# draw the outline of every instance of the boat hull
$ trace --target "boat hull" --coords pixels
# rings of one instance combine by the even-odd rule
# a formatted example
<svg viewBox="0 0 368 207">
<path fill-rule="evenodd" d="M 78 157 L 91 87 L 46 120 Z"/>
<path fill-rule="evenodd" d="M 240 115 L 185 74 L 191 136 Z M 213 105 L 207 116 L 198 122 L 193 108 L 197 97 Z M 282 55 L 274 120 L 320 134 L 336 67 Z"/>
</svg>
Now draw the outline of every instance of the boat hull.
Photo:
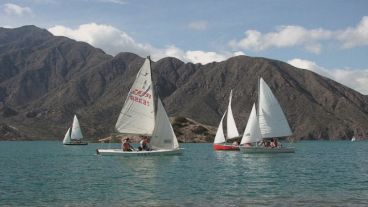
<svg viewBox="0 0 368 207">
<path fill-rule="evenodd" d="M 86 142 L 83 142 L 79 143 L 64 143 L 64 145 L 88 145 L 88 143 Z"/>
<path fill-rule="evenodd" d="M 161 150 L 143 151 L 124 151 L 121 149 L 96 149 L 96 153 L 99 155 L 110 156 L 120 156 L 124 157 L 141 156 L 161 156 L 174 155 L 178 155 L 182 154 L 183 148 L 179 148 L 177 149 L 169 150 L 159 149 Z"/>
<path fill-rule="evenodd" d="M 286 147 L 278 148 L 273 148 L 255 147 L 246 147 L 240 146 L 239 148 L 242 153 L 252 154 L 257 153 L 265 153 L 263 154 L 270 153 L 295 153 L 295 149 L 293 148 Z"/>
<path fill-rule="evenodd" d="M 239 151 L 239 146 L 228 145 L 224 144 L 214 144 L 213 146 L 214 150 L 218 150 L 229 151 Z"/>
</svg>

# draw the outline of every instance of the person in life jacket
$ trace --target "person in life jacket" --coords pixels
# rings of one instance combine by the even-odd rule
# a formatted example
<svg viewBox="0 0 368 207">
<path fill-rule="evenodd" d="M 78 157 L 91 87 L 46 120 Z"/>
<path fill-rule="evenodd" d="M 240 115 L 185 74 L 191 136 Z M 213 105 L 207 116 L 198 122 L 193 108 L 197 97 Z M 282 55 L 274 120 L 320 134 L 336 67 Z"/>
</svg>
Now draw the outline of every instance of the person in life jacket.
<svg viewBox="0 0 368 207">
<path fill-rule="evenodd" d="M 138 148 L 139 151 L 145 150 L 146 151 L 150 151 L 151 149 L 149 143 L 149 138 L 146 136 L 144 136 L 140 142 L 140 146 Z"/>
<path fill-rule="evenodd" d="M 131 147 L 130 140 L 129 138 L 124 138 L 126 139 L 122 139 L 122 147 L 123 151 L 133 151 L 134 149 L 132 145 Z"/>
</svg>

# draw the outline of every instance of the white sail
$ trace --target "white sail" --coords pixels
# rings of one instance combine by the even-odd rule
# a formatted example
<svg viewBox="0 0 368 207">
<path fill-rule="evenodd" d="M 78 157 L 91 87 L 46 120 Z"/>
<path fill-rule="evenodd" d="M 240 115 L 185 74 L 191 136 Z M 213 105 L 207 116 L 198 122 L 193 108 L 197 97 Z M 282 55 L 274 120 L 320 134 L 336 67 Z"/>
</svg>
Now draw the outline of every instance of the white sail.
<svg viewBox="0 0 368 207">
<path fill-rule="evenodd" d="M 71 139 L 74 140 L 79 140 L 83 138 L 83 137 L 80 126 L 79 122 L 76 115 L 75 114 L 73 121 L 72 129 L 71 134 Z"/>
<path fill-rule="evenodd" d="M 271 90 L 262 78 L 260 78 L 259 89 L 259 111 L 258 109 L 259 117 L 259 124 L 261 133 L 263 138 L 280 137 L 289 136 L 292 134 L 289 125 L 283 112 L 277 100 L 273 94 Z"/>
<path fill-rule="evenodd" d="M 71 142 L 70 129 L 69 127 L 68 129 L 63 140 L 63 144 L 69 144 Z"/>
<path fill-rule="evenodd" d="M 232 100 L 232 90 L 231 90 L 229 99 L 229 103 L 227 113 L 227 137 L 228 139 L 236 137 L 239 137 L 239 135 L 235 122 L 233 115 L 231 106 Z"/>
<path fill-rule="evenodd" d="M 255 104 L 253 104 L 253 105 L 246 127 L 240 144 L 251 143 L 257 142 L 262 140 L 261 134 L 259 126 L 258 117 L 257 117 Z"/>
<path fill-rule="evenodd" d="M 153 133 L 151 138 L 151 142 L 150 143 L 153 149 L 175 149 L 179 148 L 179 145 L 175 134 L 172 127 L 169 119 L 160 99 L 158 97 L 157 104 L 157 108 L 155 125 Z"/>
<path fill-rule="evenodd" d="M 120 133 L 129 134 L 152 135 L 154 128 L 155 123 L 153 86 L 152 82 L 150 60 L 147 58 L 142 66 L 139 71 L 126 99 L 123 107 L 120 114 L 115 127 Z"/>
<path fill-rule="evenodd" d="M 223 130 L 223 120 L 225 116 L 226 112 L 226 110 L 222 117 L 218 128 L 216 134 L 214 141 L 214 145 L 215 144 L 225 143 L 226 142 L 225 137 Z"/>
</svg>

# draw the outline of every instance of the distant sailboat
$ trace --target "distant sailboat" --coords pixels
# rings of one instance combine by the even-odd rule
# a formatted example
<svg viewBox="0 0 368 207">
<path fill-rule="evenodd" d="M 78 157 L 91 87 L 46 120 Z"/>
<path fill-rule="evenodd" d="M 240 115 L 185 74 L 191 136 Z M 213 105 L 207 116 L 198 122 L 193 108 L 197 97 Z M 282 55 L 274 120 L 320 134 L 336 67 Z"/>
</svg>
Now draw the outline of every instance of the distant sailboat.
<svg viewBox="0 0 368 207">
<path fill-rule="evenodd" d="M 232 100 L 232 90 L 231 90 L 229 98 L 229 102 L 227 111 L 223 114 L 214 140 L 214 150 L 239 150 L 238 146 L 235 146 L 231 144 L 226 143 L 227 140 L 230 139 L 239 137 L 239 135 L 235 122 L 233 115 L 231 106 Z M 225 136 L 223 130 L 223 120 L 225 116 L 226 114 L 227 116 L 227 139 Z"/>
<path fill-rule="evenodd" d="M 351 140 L 351 142 L 355 142 L 356 141 L 356 137 L 354 135 Z"/>
<path fill-rule="evenodd" d="M 68 129 L 64 137 L 63 142 L 64 145 L 85 145 L 89 144 L 86 142 L 82 142 L 83 137 L 79 122 L 77 116 L 75 115 L 73 120 L 72 129 L 68 128 Z"/>
<path fill-rule="evenodd" d="M 183 151 L 179 146 L 178 141 L 172 127 L 166 112 L 159 97 L 155 97 L 154 94 L 153 85 L 151 77 L 151 68 L 150 59 L 147 58 L 139 71 L 126 99 L 115 126 L 116 130 L 122 134 L 140 135 L 151 136 L 151 140 L 150 144 L 152 147 L 152 151 L 124 151 L 121 149 L 97 149 L 97 153 L 101 155 L 137 156 L 138 155 L 170 155 L 179 154 Z M 156 104 L 157 106 L 155 111 Z"/>
<path fill-rule="evenodd" d="M 278 146 L 259 146 L 258 142 L 262 140 L 266 143 L 271 143 L 268 141 L 274 140 L 274 144 L 277 143 L 277 137 L 286 137 L 292 135 L 290 127 L 279 103 L 266 83 L 262 78 L 260 78 L 259 85 L 259 94 L 258 109 L 258 117 L 256 113 L 255 106 L 254 104 L 246 127 L 246 128 L 241 141 L 242 146 L 239 147 L 242 152 L 249 153 L 291 153 L 295 152 L 294 148 L 289 148 Z"/>
</svg>

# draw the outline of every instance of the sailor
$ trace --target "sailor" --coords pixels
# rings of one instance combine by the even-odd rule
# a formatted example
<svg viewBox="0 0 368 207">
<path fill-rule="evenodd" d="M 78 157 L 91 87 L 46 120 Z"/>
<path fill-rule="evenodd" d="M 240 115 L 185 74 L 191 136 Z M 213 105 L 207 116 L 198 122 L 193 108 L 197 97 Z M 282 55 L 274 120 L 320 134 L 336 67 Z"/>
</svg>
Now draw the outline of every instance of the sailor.
<svg viewBox="0 0 368 207">
<path fill-rule="evenodd" d="M 252 143 L 245 143 L 244 147 L 245 146 L 247 148 L 251 148 L 252 147 Z"/>
<path fill-rule="evenodd" d="M 126 139 L 122 139 L 122 147 L 123 151 L 132 151 L 135 149 L 131 146 L 130 141 L 130 139 L 128 138 L 124 138 Z"/>
<path fill-rule="evenodd" d="M 140 142 L 140 146 L 138 148 L 139 151 L 146 150 L 144 151 L 149 151 L 151 150 L 149 144 L 149 140 L 147 136 L 144 136 Z"/>
</svg>

